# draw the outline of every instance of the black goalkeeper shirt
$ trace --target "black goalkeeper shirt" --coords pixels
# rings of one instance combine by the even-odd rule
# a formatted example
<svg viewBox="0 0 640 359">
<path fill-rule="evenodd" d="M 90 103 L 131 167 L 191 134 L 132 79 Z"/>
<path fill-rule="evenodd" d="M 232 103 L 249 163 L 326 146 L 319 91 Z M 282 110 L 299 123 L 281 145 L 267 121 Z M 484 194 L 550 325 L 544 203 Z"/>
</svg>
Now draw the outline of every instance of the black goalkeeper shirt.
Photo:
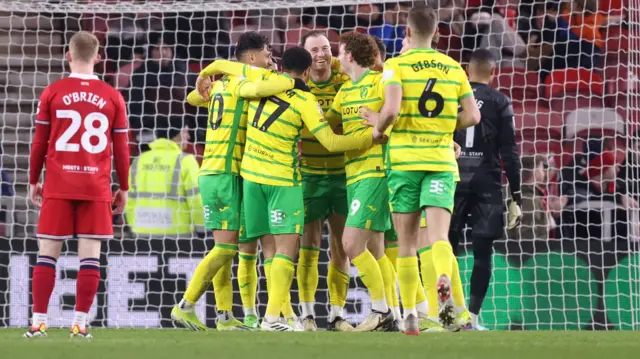
<svg viewBox="0 0 640 359">
<path fill-rule="evenodd" d="M 489 191 L 500 191 L 502 187 L 502 162 L 510 185 L 511 193 L 520 192 L 520 163 L 515 139 L 514 114 L 510 98 L 486 84 L 471 82 L 477 104 L 481 114 L 481 120 L 478 125 L 457 131 L 454 135 L 454 141 L 462 147 L 462 153 L 458 160 L 461 180 L 456 189 L 460 193 L 481 193 Z"/>
</svg>

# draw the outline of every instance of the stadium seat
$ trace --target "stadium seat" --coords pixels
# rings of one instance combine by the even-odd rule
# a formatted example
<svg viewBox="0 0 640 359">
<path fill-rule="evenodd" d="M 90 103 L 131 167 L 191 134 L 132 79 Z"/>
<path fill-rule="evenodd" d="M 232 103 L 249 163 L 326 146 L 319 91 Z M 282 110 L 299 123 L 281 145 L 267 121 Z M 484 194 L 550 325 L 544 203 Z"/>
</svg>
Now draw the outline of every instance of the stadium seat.
<svg viewBox="0 0 640 359">
<path fill-rule="evenodd" d="M 578 108 L 591 107 L 604 107 L 604 82 L 601 76 L 594 71 L 582 68 L 566 68 L 552 71 L 547 77 L 545 81 L 545 96 L 549 101 L 551 109 L 555 112 L 558 112 L 564 116 L 568 113 Z"/>
<path fill-rule="evenodd" d="M 445 26 L 440 26 L 438 29 L 439 36 L 437 46 L 437 50 L 442 51 L 455 60 L 459 62 L 462 60 L 462 40 L 460 36 L 451 33 L 450 28 Z"/>
<path fill-rule="evenodd" d="M 545 94 L 546 98 L 551 99 L 556 97 L 577 96 L 581 95 L 590 97 L 595 96 L 604 96 L 604 86 L 602 77 L 593 71 L 585 68 L 567 68 L 552 71 L 547 77 L 545 81 Z"/>
<path fill-rule="evenodd" d="M 522 138 L 531 138 L 537 141 L 547 141 L 551 139 L 562 139 L 563 119 L 559 114 L 549 109 L 543 101 L 537 101 L 531 100 L 518 103 L 514 103 L 515 123 L 516 130 Z"/>
<path fill-rule="evenodd" d="M 533 72 L 527 72 L 523 69 L 506 67 L 504 68 L 499 68 L 494 78 L 493 85 L 502 92 L 511 97 L 512 101 L 519 102 L 529 98 L 538 98 L 538 93 L 539 77 L 537 73 Z"/>
</svg>

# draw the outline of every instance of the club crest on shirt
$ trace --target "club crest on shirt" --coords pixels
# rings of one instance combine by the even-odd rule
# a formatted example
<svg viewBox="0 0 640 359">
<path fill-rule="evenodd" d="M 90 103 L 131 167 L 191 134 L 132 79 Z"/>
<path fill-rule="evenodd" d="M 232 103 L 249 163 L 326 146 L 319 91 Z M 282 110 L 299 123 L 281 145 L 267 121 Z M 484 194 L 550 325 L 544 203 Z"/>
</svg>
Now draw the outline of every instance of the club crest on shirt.
<svg viewBox="0 0 640 359">
<path fill-rule="evenodd" d="M 360 97 L 361 99 L 365 99 L 367 97 L 368 93 L 368 87 L 362 87 L 360 90 Z"/>
</svg>

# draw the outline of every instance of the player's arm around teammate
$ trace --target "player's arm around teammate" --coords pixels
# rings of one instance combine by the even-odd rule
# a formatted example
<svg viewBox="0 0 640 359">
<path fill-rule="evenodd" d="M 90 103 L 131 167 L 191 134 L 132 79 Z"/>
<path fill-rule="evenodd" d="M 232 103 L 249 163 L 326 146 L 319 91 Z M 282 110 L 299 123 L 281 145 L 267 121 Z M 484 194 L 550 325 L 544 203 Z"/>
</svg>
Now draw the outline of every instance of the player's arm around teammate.
<svg viewBox="0 0 640 359">
<path fill-rule="evenodd" d="M 232 261 L 238 249 L 238 239 L 243 227 L 242 204 L 242 182 L 239 175 L 246 137 L 246 118 L 247 104 L 243 96 L 255 96 L 257 85 L 240 76 L 225 76 L 214 84 L 213 88 L 209 90 L 207 80 L 218 71 L 218 66 L 210 65 L 201 72 L 198 85 L 201 102 L 208 98 L 209 116 L 205 151 L 199 177 L 199 185 L 204 207 L 205 226 L 214 231 L 215 246 L 199 264 L 180 303 L 172 311 L 172 318 L 187 328 L 194 330 L 203 330 L 207 327 L 196 317 L 194 310 L 195 304 L 204 293 L 213 278 L 215 287 L 228 286 Z M 221 63 L 232 69 L 239 67 L 243 74 L 250 69 L 244 65 L 266 68 L 271 67 L 271 56 L 266 38 L 254 32 L 247 32 L 239 38 L 235 56 L 244 64 L 232 63 Z M 221 301 L 218 297 L 218 328 L 241 328 L 240 324 L 231 314 L 231 297 L 225 294 L 226 301 Z M 267 91 L 260 94 L 273 94 L 292 87 L 292 81 L 273 81 L 270 86 L 265 82 Z M 251 272 L 246 276 L 254 278 L 253 287 L 258 283 L 254 260 Z M 195 104 L 203 104 L 197 102 L 194 93 L 188 98 Z M 255 297 L 248 302 L 255 303 Z M 217 276 L 219 272 L 225 275 Z M 258 318 L 254 315 L 256 324 Z"/>
</svg>

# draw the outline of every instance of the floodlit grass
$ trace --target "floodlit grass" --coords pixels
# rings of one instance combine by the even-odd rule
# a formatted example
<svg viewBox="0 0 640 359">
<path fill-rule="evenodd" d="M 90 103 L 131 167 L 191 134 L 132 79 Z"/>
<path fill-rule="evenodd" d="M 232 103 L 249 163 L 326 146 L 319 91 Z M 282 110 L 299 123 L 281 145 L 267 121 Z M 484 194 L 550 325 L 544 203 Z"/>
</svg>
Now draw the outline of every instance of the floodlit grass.
<svg viewBox="0 0 640 359">
<path fill-rule="evenodd" d="M 513 332 L 478 332 L 422 334 L 416 338 L 397 333 L 333 333 L 327 332 L 305 333 L 225 332 L 190 332 L 182 330 L 93 329 L 94 340 L 70 340 L 66 330 L 50 330 L 47 338 L 23 339 L 23 329 L 0 329 L 0 358 L 89 359 L 111 358 L 160 359 L 168 358 L 177 359 L 221 359 L 238 358 L 281 359 L 288 358 L 299 359 L 318 358 L 341 359 L 403 359 L 407 358 L 450 359 L 551 359 L 555 358 L 570 359 L 622 359 L 639 357 L 640 349 L 640 334 L 632 332 L 541 332 L 537 331 Z"/>
</svg>

